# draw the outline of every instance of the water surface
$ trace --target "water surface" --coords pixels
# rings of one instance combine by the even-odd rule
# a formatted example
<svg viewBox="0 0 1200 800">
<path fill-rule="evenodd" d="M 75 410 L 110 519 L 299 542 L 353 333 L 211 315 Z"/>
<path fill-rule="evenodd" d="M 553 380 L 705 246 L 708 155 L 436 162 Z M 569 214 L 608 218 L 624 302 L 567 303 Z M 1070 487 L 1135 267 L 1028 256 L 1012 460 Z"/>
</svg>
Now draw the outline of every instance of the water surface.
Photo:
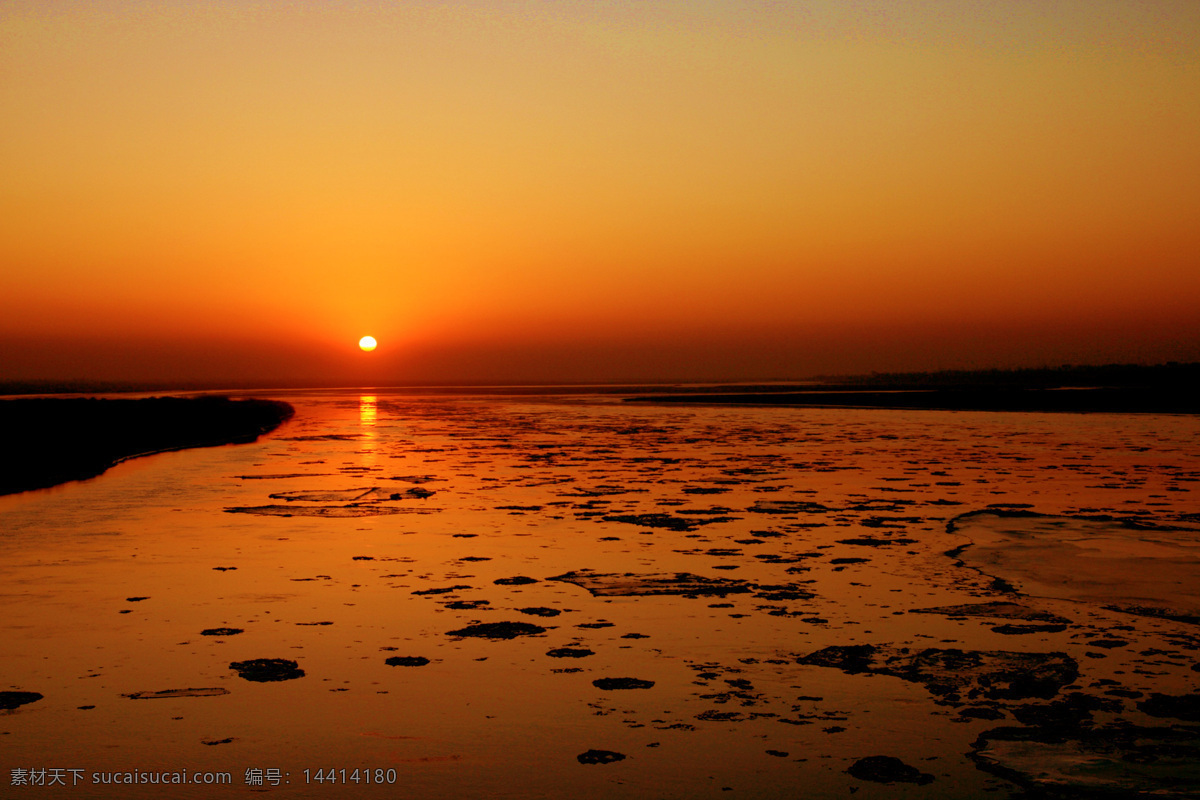
<svg viewBox="0 0 1200 800">
<path fill-rule="evenodd" d="M 922 681 L 798 662 L 815 652 L 841 646 L 1064 654 L 1078 664 L 1079 678 L 1060 688 L 1109 700 L 1087 722 L 1175 725 L 1138 707 L 1147 697 L 1196 693 L 1195 624 L 1105 608 L 1103 593 L 1081 597 L 1021 586 L 1019 569 L 1005 585 L 972 566 L 967 535 L 946 531 L 951 520 L 970 511 L 1026 509 L 1045 515 L 1118 517 L 1194 529 L 1200 513 L 1200 425 L 1194 417 L 768 408 L 630 407 L 607 397 L 410 396 L 376 392 L 292 396 L 297 417 L 258 443 L 163 454 L 120 465 L 97 479 L 0 499 L 1 690 L 37 692 L 44 698 L 0 713 L 5 785 L 15 769 L 81 769 L 72 797 L 158 797 L 163 788 L 95 785 L 91 773 L 150 770 L 228 771 L 230 786 L 174 787 L 171 796 L 238 796 L 265 789 L 281 797 L 778 797 L 1009 796 L 1017 785 L 977 766 L 970 755 L 981 732 L 1014 722 L 1013 703 L 938 696 Z M 1007 620 L 926 610 L 1004 601 L 1070 621 L 1018 633 L 997 631 Z M 934 779 L 932 784 L 874 783 L 846 772 L 858 759 L 892 755 Z M 278 681 L 248 681 L 229 665 L 256 659 L 294 660 L 304 676 Z M 1105 553 L 1151 552 L 1138 528 L 1106 526 Z M 394 785 L 315 782 L 316 770 L 372 770 Z M 450 635 L 483 623 L 521 623 L 512 639 Z M 707 581 L 712 590 L 664 595 L 679 572 Z M 585 765 L 577 757 L 591 750 L 622 754 L 623 760 Z M 1001 719 L 964 715 L 967 708 L 993 708 Z"/>
</svg>

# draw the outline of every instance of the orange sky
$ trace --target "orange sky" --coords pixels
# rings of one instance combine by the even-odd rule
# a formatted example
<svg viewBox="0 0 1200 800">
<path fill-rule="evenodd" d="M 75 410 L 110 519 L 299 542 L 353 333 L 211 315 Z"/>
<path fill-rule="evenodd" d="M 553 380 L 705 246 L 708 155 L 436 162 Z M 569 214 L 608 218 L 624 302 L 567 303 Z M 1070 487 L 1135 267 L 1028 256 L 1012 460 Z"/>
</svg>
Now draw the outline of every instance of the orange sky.
<svg viewBox="0 0 1200 800">
<path fill-rule="evenodd" d="M 512 2 L 497 3 L 5 2 L 0 21 L 0 378 L 380 382 L 779 379 L 825 372 L 1200 358 L 1200 4 L 1193 0 L 776 2 Z M 367 357 L 354 344 L 366 332 L 381 345 Z"/>
</svg>

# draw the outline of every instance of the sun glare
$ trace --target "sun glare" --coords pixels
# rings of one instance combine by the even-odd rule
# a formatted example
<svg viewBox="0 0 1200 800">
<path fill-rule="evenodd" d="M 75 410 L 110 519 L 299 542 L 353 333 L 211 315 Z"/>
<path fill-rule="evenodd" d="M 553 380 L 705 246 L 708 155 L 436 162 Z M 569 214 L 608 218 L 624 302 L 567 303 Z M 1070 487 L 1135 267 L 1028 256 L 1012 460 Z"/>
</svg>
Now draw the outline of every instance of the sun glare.
<svg viewBox="0 0 1200 800">
<path fill-rule="evenodd" d="M 375 350 L 377 346 L 377 342 L 375 338 L 371 336 L 363 336 L 358 343 L 359 347 L 364 351 L 369 352 Z"/>
</svg>

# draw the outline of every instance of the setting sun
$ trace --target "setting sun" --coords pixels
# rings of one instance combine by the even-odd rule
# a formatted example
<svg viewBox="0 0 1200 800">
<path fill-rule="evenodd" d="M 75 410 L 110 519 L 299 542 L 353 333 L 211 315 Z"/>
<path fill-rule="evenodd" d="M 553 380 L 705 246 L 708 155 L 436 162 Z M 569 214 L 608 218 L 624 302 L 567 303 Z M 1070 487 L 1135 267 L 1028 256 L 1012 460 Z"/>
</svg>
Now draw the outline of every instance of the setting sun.
<svg viewBox="0 0 1200 800">
<path fill-rule="evenodd" d="M 358 341 L 358 346 L 364 351 L 369 352 L 375 350 L 377 346 L 377 342 L 375 338 L 371 336 L 364 336 Z"/>
</svg>

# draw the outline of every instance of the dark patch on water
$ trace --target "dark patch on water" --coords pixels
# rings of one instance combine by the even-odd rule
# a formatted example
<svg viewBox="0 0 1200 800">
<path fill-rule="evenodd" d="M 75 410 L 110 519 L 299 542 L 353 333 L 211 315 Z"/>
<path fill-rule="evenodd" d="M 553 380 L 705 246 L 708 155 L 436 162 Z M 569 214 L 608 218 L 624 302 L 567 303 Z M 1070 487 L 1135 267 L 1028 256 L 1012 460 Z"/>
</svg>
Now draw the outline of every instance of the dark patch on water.
<svg viewBox="0 0 1200 800">
<path fill-rule="evenodd" d="M 0 710 L 10 710 L 18 708 L 19 706 L 35 702 L 41 700 L 44 696 L 38 692 L 15 691 L 0 691 Z"/>
<path fill-rule="evenodd" d="M 284 659 L 255 659 L 247 661 L 233 662 L 228 667 L 238 672 L 239 676 L 246 680 L 256 682 L 270 682 L 297 679 L 304 676 L 305 672 L 301 669 L 296 661 Z"/>
<path fill-rule="evenodd" d="M 585 589 L 595 596 L 641 596 L 664 595 L 701 596 L 724 596 L 728 594 L 752 592 L 753 587 L 745 581 L 705 577 L 683 572 L 670 574 L 633 574 L 597 573 L 590 570 L 577 570 L 548 578 L 557 581 L 571 583 Z"/>
<path fill-rule="evenodd" d="M 213 688 L 194 688 L 153 691 L 141 691 L 122 695 L 131 699 L 166 699 L 221 696 L 229 694 L 229 690 L 218 687 Z"/>
<path fill-rule="evenodd" d="M 719 521 L 715 519 L 700 520 L 686 519 L 663 513 L 648 513 L 644 514 L 632 514 L 604 516 L 603 520 L 607 522 L 616 522 L 651 528 L 665 529 L 680 532 L 687 532 L 696 530 L 699 525 L 710 524 Z"/>
<path fill-rule="evenodd" d="M 1041 633 L 1057 633 L 1067 630 L 1067 625 L 1057 624 L 1002 624 L 991 628 L 992 631 L 1003 635 L 1025 635 Z"/>
<path fill-rule="evenodd" d="M 646 689 L 655 686 L 655 681 L 625 677 L 620 678 L 604 678 L 593 680 L 592 683 L 595 687 L 605 691 L 618 690 Z"/>
<path fill-rule="evenodd" d="M 385 664 L 392 666 L 396 666 L 417 667 L 426 665 L 430 663 L 430 659 L 420 656 L 394 656 L 386 659 Z"/>
<path fill-rule="evenodd" d="M 913 650 L 883 645 L 830 646 L 799 659 L 800 664 L 838 668 L 850 674 L 869 673 L 889 675 L 924 685 L 926 689 L 946 702 L 958 702 L 962 697 L 1000 699 L 1049 698 L 1078 677 L 1079 672 L 1076 660 L 1062 652 L 1038 653 L 1000 651 L 970 651 L 935 648 Z"/>
<path fill-rule="evenodd" d="M 933 782 L 934 777 L 915 768 L 894 757 L 886 756 L 871 756 L 857 760 L 847 771 L 850 775 L 861 780 L 887 784 L 896 783 L 911 783 L 923 785 Z"/>
<path fill-rule="evenodd" d="M 989 602 L 982 603 L 914 609 L 909 613 L 939 614 L 951 617 L 976 617 L 1025 620 L 1032 622 L 1043 622 L 1057 624 L 1070 624 L 1070 620 L 1049 612 L 1039 610 L 1020 604 L 1008 602 Z"/>
<path fill-rule="evenodd" d="M 512 639 L 519 636 L 534 635 L 544 633 L 546 629 L 537 625 L 521 622 L 498 622 L 494 623 L 482 623 L 470 625 L 464 628 L 447 632 L 447 635 L 459 637 L 471 637 L 493 639 Z"/>
<path fill-rule="evenodd" d="M 553 617 L 561 614 L 561 610 L 545 607 L 529 607 L 517 609 L 519 612 L 524 614 L 543 617 Z"/>
<path fill-rule="evenodd" d="M 1171 718 L 1194 722 L 1200 722 L 1200 694 L 1171 695 L 1152 693 L 1148 699 L 1137 704 L 1139 709 L 1150 716 Z"/>
<path fill-rule="evenodd" d="M 279 516 L 284 517 L 301 516 L 331 518 L 351 518 L 403 514 L 424 514 L 439 511 L 441 509 L 423 508 L 406 508 L 375 505 L 313 506 L 265 505 L 249 507 L 231 507 L 223 509 L 227 513 L 239 513 L 266 516 Z"/>
<path fill-rule="evenodd" d="M 614 751 L 590 749 L 576 757 L 579 763 L 587 765 L 606 764 L 617 762 L 626 759 L 625 755 Z"/>
<path fill-rule="evenodd" d="M 555 658 L 580 658 L 594 655 L 594 651 L 584 648 L 576 648 L 565 647 L 561 648 L 557 648 L 547 651 L 546 655 Z"/>
</svg>

